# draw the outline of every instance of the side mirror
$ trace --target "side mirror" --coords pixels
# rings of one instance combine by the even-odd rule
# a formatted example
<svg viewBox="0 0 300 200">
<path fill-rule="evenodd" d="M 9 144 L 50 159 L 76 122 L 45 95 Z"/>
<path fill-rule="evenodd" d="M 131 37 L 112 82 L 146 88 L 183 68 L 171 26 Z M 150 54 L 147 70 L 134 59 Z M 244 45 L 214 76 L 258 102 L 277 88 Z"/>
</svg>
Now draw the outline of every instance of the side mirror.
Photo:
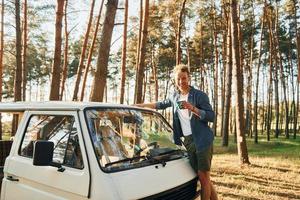
<svg viewBox="0 0 300 200">
<path fill-rule="evenodd" d="M 40 140 L 39 140 L 34 143 L 33 158 L 33 165 L 38 166 L 48 166 L 52 163 L 54 147 L 54 143 L 50 141 Z"/>
</svg>

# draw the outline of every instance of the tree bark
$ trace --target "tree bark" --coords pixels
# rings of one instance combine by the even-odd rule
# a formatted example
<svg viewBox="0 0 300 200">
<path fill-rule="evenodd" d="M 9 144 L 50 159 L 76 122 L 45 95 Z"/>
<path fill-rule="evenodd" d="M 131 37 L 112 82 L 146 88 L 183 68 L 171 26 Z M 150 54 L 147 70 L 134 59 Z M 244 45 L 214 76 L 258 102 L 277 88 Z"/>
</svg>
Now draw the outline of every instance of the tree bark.
<svg viewBox="0 0 300 200">
<path fill-rule="evenodd" d="M 237 141 L 238 153 L 239 155 L 241 164 L 250 164 L 248 156 L 248 154 L 245 135 L 245 127 L 243 105 L 243 71 L 240 64 L 239 46 L 238 31 L 238 19 L 239 21 L 237 14 L 237 1 L 235 0 L 231 0 L 231 24 L 232 46 L 233 67 L 233 71 L 234 77 L 235 81 L 236 99 L 236 119 Z"/>
<path fill-rule="evenodd" d="M 142 95 L 142 99 L 141 102 L 144 102 L 145 100 L 146 92 L 147 86 L 146 88 L 147 84 L 148 77 L 149 71 L 147 70 L 145 70 L 145 75 L 143 81 L 143 90 L 141 91 L 143 91 Z"/>
<path fill-rule="evenodd" d="M 63 12 L 65 0 L 57 0 L 56 13 L 55 35 L 55 43 L 54 60 L 52 68 L 52 77 L 51 82 L 50 95 L 49 99 L 52 100 L 59 100 L 60 79 L 61 75 L 61 53 L 62 33 L 62 24 Z"/>
<path fill-rule="evenodd" d="M 258 141 L 258 104 L 258 98 L 259 88 L 258 90 L 259 85 L 260 71 L 261 59 L 261 55 L 263 40 L 262 41 L 264 28 L 265 20 L 265 13 L 263 10 L 263 13 L 261 21 L 260 40 L 258 52 L 258 61 L 256 75 L 255 93 L 254 108 L 254 116 L 253 127 L 254 137 L 254 141 L 257 145 Z"/>
<path fill-rule="evenodd" d="M 124 19 L 123 37 L 122 55 L 121 73 L 121 80 L 120 97 L 120 104 L 123 104 L 124 102 L 125 87 L 126 73 L 126 59 L 127 41 L 127 30 L 128 12 L 128 0 L 125 0 L 125 4 Z"/>
<path fill-rule="evenodd" d="M 143 18 L 143 0 L 140 0 L 140 12 L 139 21 L 138 38 L 137 48 L 136 57 L 136 69 L 135 77 L 136 75 L 135 84 L 135 90 L 134 99 L 134 103 L 136 103 L 137 96 L 135 96 L 139 93 L 137 92 L 138 88 L 138 78 L 137 80 L 139 70 L 139 66 L 140 54 L 141 54 L 140 50 L 142 34 Z"/>
<path fill-rule="evenodd" d="M 22 78 L 22 59 L 21 55 L 22 49 L 21 28 L 20 21 L 20 0 L 15 0 L 16 24 L 16 67 L 14 83 L 14 101 L 20 101 L 22 100 L 21 96 Z"/>
<path fill-rule="evenodd" d="M 267 113 L 267 120 L 266 124 L 267 128 L 267 141 L 270 141 L 270 136 L 272 120 L 272 105 L 273 89 L 272 85 L 273 81 L 273 55 L 274 49 L 273 51 L 274 46 L 273 41 L 272 20 L 272 19 L 269 18 L 273 16 L 270 13 L 270 8 L 267 8 L 267 17 L 269 33 L 269 64 L 270 68 L 269 69 L 269 82 L 268 99 L 268 103 L 267 108 L 268 106 Z"/>
<path fill-rule="evenodd" d="M 83 101 L 85 90 L 87 78 L 88 75 L 93 53 L 96 40 L 97 40 L 97 36 L 100 23 L 101 16 L 103 8 L 104 2 L 104 0 L 102 0 L 100 7 L 95 29 L 91 46 L 89 50 L 88 59 L 87 57 L 87 62 L 84 73 L 84 77 L 81 90 L 80 101 Z"/>
<path fill-rule="evenodd" d="M 14 101 L 21 101 L 22 99 L 22 94 L 21 96 L 22 90 L 22 55 L 21 57 L 22 51 L 22 43 L 21 34 L 20 15 L 20 0 L 15 0 L 15 5 L 16 33 L 16 66 L 14 82 Z M 13 115 L 12 126 L 12 131 L 11 136 L 14 136 L 16 132 L 17 128 L 18 120 L 18 115 L 16 114 Z"/>
<path fill-rule="evenodd" d="M 299 104 L 299 81 L 296 86 L 296 90 L 297 98 L 296 107 L 294 119 L 294 129 L 293 127 L 294 131 L 294 137 L 292 138 L 296 139 L 296 134 L 298 130 L 296 129 L 298 129 L 297 124 L 298 126 L 297 122 L 298 120 Z"/>
<path fill-rule="evenodd" d="M 181 62 L 181 52 L 180 41 L 181 37 L 182 23 L 183 20 L 182 20 L 185 9 L 185 6 L 186 0 L 183 0 L 179 14 L 177 23 L 177 27 L 176 42 L 176 65 L 179 65 Z"/>
<path fill-rule="evenodd" d="M 279 29 L 278 31 L 279 24 L 278 19 L 279 21 L 278 11 L 279 7 L 277 4 L 279 3 L 276 3 L 276 16 L 275 33 L 276 35 L 275 40 L 277 48 L 277 56 L 280 72 L 280 77 L 282 85 L 283 91 L 285 116 L 285 134 L 286 138 L 289 138 L 289 109 L 287 97 L 287 92 L 286 85 L 287 87 L 285 80 L 283 66 L 282 62 L 282 58 L 280 50 L 279 41 Z M 278 129 L 278 132 L 275 132 L 275 137 L 276 135 L 277 139 L 280 132 Z"/>
<path fill-rule="evenodd" d="M 295 31 L 296 37 L 297 55 L 298 73 L 298 82 L 296 86 L 297 101 L 296 103 L 294 115 L 294 123 L 293 127 L 294 137 L 292 138 L 296 139 L 297 128 L 298 124 L 297 123 L 298 119 L 299 103 L 299 93 L 300 75 L 300 34 L 298 33 L 297 18 L 297 1 L 295 0 L 293 0 L 294 16 L 293 20 L 294 20 Z"/>
<path fill-rule="evenodd" d="M 67 14 L 68 0 L 65 0 L 64 17 L 64 33 L 65 37 L 64 52 L 64 61 L 63 65 L 62 80 L 61 85 L 60 100 L 64 99 L 63 98 L 64 91 L 65 87 L 66 77 L 67 79 L 68 62 L 68 57 L 69 41 L 68 25 Z"/>
<path fill-rule="evenodd" d="M 214 38 L 213 36 L 214 48 L 214 86 L 214 106 L 215 116 L 213 126 L 214 135 L 216 136 L 217 134 L 218 113 L 218 78 L 219 80 L 218 73 L 219 73 L 218 69 L 219 55 L 217 42 L 218 38 L 217 27 L 216 22 L 216 11 L 215 4 L 213 4 L 213 8 L 214 12 L 213 17 L 213 30 Z"/>
<path fill-rule="evenodd" d="M 203 54 L 204 54 L 203 51 L 204 51 L 203 48 L 203 26 L 202 19 L 200 19 L 200 47 L 199 58 L 199 62 L 200 70 L 199 68 L 200 74 L 200 80 L 199 89 L 202 91 L 204 91 L 204 70 L 205 72 L 203 61 L 204 63 L 203 58 L 204 57 Z"/>
<path fill-rule="evenodd" d="M 151 61 L 152 60 L 151 64 L 152 66 L 152 70 L 154 82 L 155 94 L 155 102 L 159 101 L 158 100 L 158 93 L 159 95 L 158 90 L 159 88 L 158 83 L 157 70 L 157 66 L 155 61 L 154 50 L 154 46 L 152 46 L 152 52 L 151 57 L 152 57 Z"/>
<path fill-rule="evenodd" d="M 0 74 L 2 75 L 3 73 L 3 65 L 4 43 L 4 0 L 2 0 L 1 3 L 1 16 L 0 33 Z M 2 90 L 3 80 L 1 75 L 0 78 L 0 103 L 2 100 Z M 0 140 L 2 140 L 2 117 L 0 114 Z"/>
<path fill-rule="evenodd" d="M 292 42 L 290 37 L 289 44 L 289 49 L 287 58 L 288 60 L 288 64 L 289 74 L 291 74 L 290 79 L 292 91 L 292 101 L 291 106 L 292 118 L 291 118 L 293 122 L 292 127 L 294 138 L 296 138 L 297 130 L 297 117 L 298 113 L 296 110 L 296 102 L 295 97 L 296 99 L 297 85 L 297 80 L 295 81 L 294 77 L 295 77 L 292 61 L 292 46 L 291 48 Z M 295 85 L 296 82 L 296 86 Z"/>
<path fill-rule="evenodd" d="M 228 14 L 227 21 L 227 35 L 226 42 L 227 48 L 226 53 L 227 51 L 226 60 L 226 76 L 225 81 L 226 79 L 225 94 L 224 112 L 223 119 L 223 126 L 222 131 L 223 129 L 222 140 L 222 146 L 228 146 L 229 132 L 229 121 L 230 117 L 231 97 L 232 77 L 232 51 L 231 26 L 231 18 Z"/>
<path fill-rule="evenodd" d="M 297 0 L 292 0 L 293 4 L 294 15 L 293 18 L 295 31 L 296 41 L 297 53 L 297 57 L 298 73 L 298 84 L 300 81 L 300 34 L 298 33 L 298 29 L 297 14 L 298 10 L 297 9 Z"/>
<path fill-rule="evenodd" d="M 93 15 L 94 8 L 95 2 L 95 0 L 92 0 L 91 3 L 91 7 L 90 11 L 89 16 L 87 27 L 85 35 L 81 52 L 81 54 L 78 67 L 76 79 L 73 96 L 72 100 L 75 101 L 79 100 L 78 99 L 78 93 L 80 81 L 81 81 L 82 71 L 84 68 L 84 63 L 86 52 L 88 42 L 90 31 Z"/>
<path fill-rule="evenodd" d="M 94 79 L 93 81 L 91 94 L 90 96 L 90 100 L 93 101 L 103 102 L 104 90 L 106 86 L 106 81 L 108 70 L 107 68 L 110 49 L 110 45 L 114 26 L 115 17 L 118 4 L 118 0 L 108 0 L 107 4 L 106 5 L 106 10 L 104 23 L 102 28 L 100 41 L 99 50 L 97 61 L 97 66 Z"/>
<path fill-rule="evenodd" d="M 26 61 L 27 55 L 27 28 L 28 30 L 27 23 L 27 0 L 24 0 L 23 5 L 23 45 L 22 62 L 22 100 L 25 101 L 26 101 L 26 93 L 27 75 L 27 59 Z"/>
<path fill-rule="evenodd" d="M 251 20 L 252 18 L 253 22 L 251 25 L 251 34 L 249 40 L 250 53 L 250 57 L 247 63 L 248 63 L 247 68 L 248 79 L 247 82 L 247 104 L 246 109 L 247 107 L 246 116 L 246 130 L 249 137 L 249 134 L 252 139 L 253 130 L 252 126 L 253 120 L 253 114 L 252 109 L 253 111 L 252 105 L 252 101 L 253 87 L 252 89 L 253 81 L 253 56 L 254 49 L 255 21 L 254 6 L 252 1 L 252 6 L 251 4 L 252 9 Z"/>
<path fill-rule="evenodd" d="M 149 8 L 149 0 L 145 0 L 144 6 L 143 21 L 142 35 L 140 49 L 140 56 L 138 68 L 137 79 L 137 92 L 135 96 L 136 98 L 135 103 L 142 103 L 143 89 L 143 85 L 145 66 L 145 59 L 146 49 L 146 45 L 148 30 L 148 26 Z"/>
<path fill-rule="evenodd" d="M 224 66 L 224 67 L 221 68 L 221 109 L 221 121 L 220 132 L 222 137 L 223 137 L 224 129 L 223 131 L 224 121 L 225 102 L 225 91 L 226 85 L 225 87 L 226 82 L 227 66 L 226 68 L 227 58 L 227 41 L 228 25 L 225 24 L 228 24 L 228 11 L 226 3 L 222 0 L 221 3 L 221 16 L 223 20 L 224 18 L 224 24 L 225 22 L 224 28 L 222 34 L 222 50 L 221 52 L 223 60 L 222 62 Z"/>
</svg>

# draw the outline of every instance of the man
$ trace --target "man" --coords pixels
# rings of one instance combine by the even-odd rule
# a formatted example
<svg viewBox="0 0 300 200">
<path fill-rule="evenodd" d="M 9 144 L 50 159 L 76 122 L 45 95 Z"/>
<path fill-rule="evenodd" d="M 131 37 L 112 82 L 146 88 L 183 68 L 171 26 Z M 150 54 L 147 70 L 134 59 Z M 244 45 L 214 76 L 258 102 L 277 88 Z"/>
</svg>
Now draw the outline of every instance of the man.
<svg viewBox="0 0 300 200">
<path fill-rule="evenodd" d="M 203 92 L 189 85 L 190 80 L 188 67 L 184 65 L 179 65 L 175 67 L 174 72 L 175 83 L 177 90 L 167 99 L 161 102 L 141 104 L 135 105 L 141 107 L 146 107 L 154 109 L 165 109 L 172 106 L 173 116 L 174 140 L 175 144 L 182 145 L 180 137 L 184 137 L 184 141 L 183 143 L 187 149 L 191 165 L 197 174 L 198 175 L 202 190 L 201 195 L 201 200 L 207 200 L 211 199 L 214 200 L 218 199 L 215 189 L 210 179 L 210 173 L 212 154 L 213 142 L 214 136 L 208 125 L 208 122 L 213 122 L 215 115 L 209 102 L 208 96 Z"/>
</svg>

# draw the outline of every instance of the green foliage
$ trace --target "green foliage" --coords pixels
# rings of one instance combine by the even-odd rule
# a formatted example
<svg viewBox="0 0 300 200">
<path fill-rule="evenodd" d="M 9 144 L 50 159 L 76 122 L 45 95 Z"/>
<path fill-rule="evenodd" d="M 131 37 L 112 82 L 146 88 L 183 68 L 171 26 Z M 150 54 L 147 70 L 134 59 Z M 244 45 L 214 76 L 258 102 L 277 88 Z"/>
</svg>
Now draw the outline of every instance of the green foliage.
<svg viewBox="0 0 300 200">
<path fill-rule="evenodd" d="M 275 138 L 271 138 L 271 141 L 267 141 L 264 136 L 260 135 L 258 140 L 258 144 L 255 144 L 251 138 L 247 138 L 247 146 L 250 158 L 251 160 L 251 156 L 268 157 L 272 157 L 287 158 L 293 160 L 299 159 L 300 155 L 300 138 L 299 136 L 296 140 L 294 139 L 287 139 L 283 137 Z M 237 147 L 236 143 L 234 143 L 233 139 L 233 135 L 230 136 L 229 146 L 227 147 L 221 147 L 222 141 L 220 137 L 216 137 L 214 145 L 214 151 L 217 155 L 218 154 L 237 153 Z"/>
</svg>

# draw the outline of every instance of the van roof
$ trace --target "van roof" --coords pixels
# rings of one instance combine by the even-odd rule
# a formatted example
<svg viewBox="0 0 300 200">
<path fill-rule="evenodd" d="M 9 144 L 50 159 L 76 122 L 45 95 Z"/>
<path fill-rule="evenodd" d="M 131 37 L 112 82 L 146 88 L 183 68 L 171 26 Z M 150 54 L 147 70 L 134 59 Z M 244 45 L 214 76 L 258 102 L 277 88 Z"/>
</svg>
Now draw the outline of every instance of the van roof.
<svg viewBox="0 0 300 200">
<path fill-rule="evenodd" d="M 86 108 L 93 107 L 99 107 L 108 108 L 106 107 L 115 108 L 135 108 L 132 106 L 121 104 L 116 104 L 97 102 L 84 102 L 64 101 L 45 101 L 43 102 L 1 102 L 0 105 L 0 112 L 23 112 L 29 110 L 82 110 Z"/>
</svg>

